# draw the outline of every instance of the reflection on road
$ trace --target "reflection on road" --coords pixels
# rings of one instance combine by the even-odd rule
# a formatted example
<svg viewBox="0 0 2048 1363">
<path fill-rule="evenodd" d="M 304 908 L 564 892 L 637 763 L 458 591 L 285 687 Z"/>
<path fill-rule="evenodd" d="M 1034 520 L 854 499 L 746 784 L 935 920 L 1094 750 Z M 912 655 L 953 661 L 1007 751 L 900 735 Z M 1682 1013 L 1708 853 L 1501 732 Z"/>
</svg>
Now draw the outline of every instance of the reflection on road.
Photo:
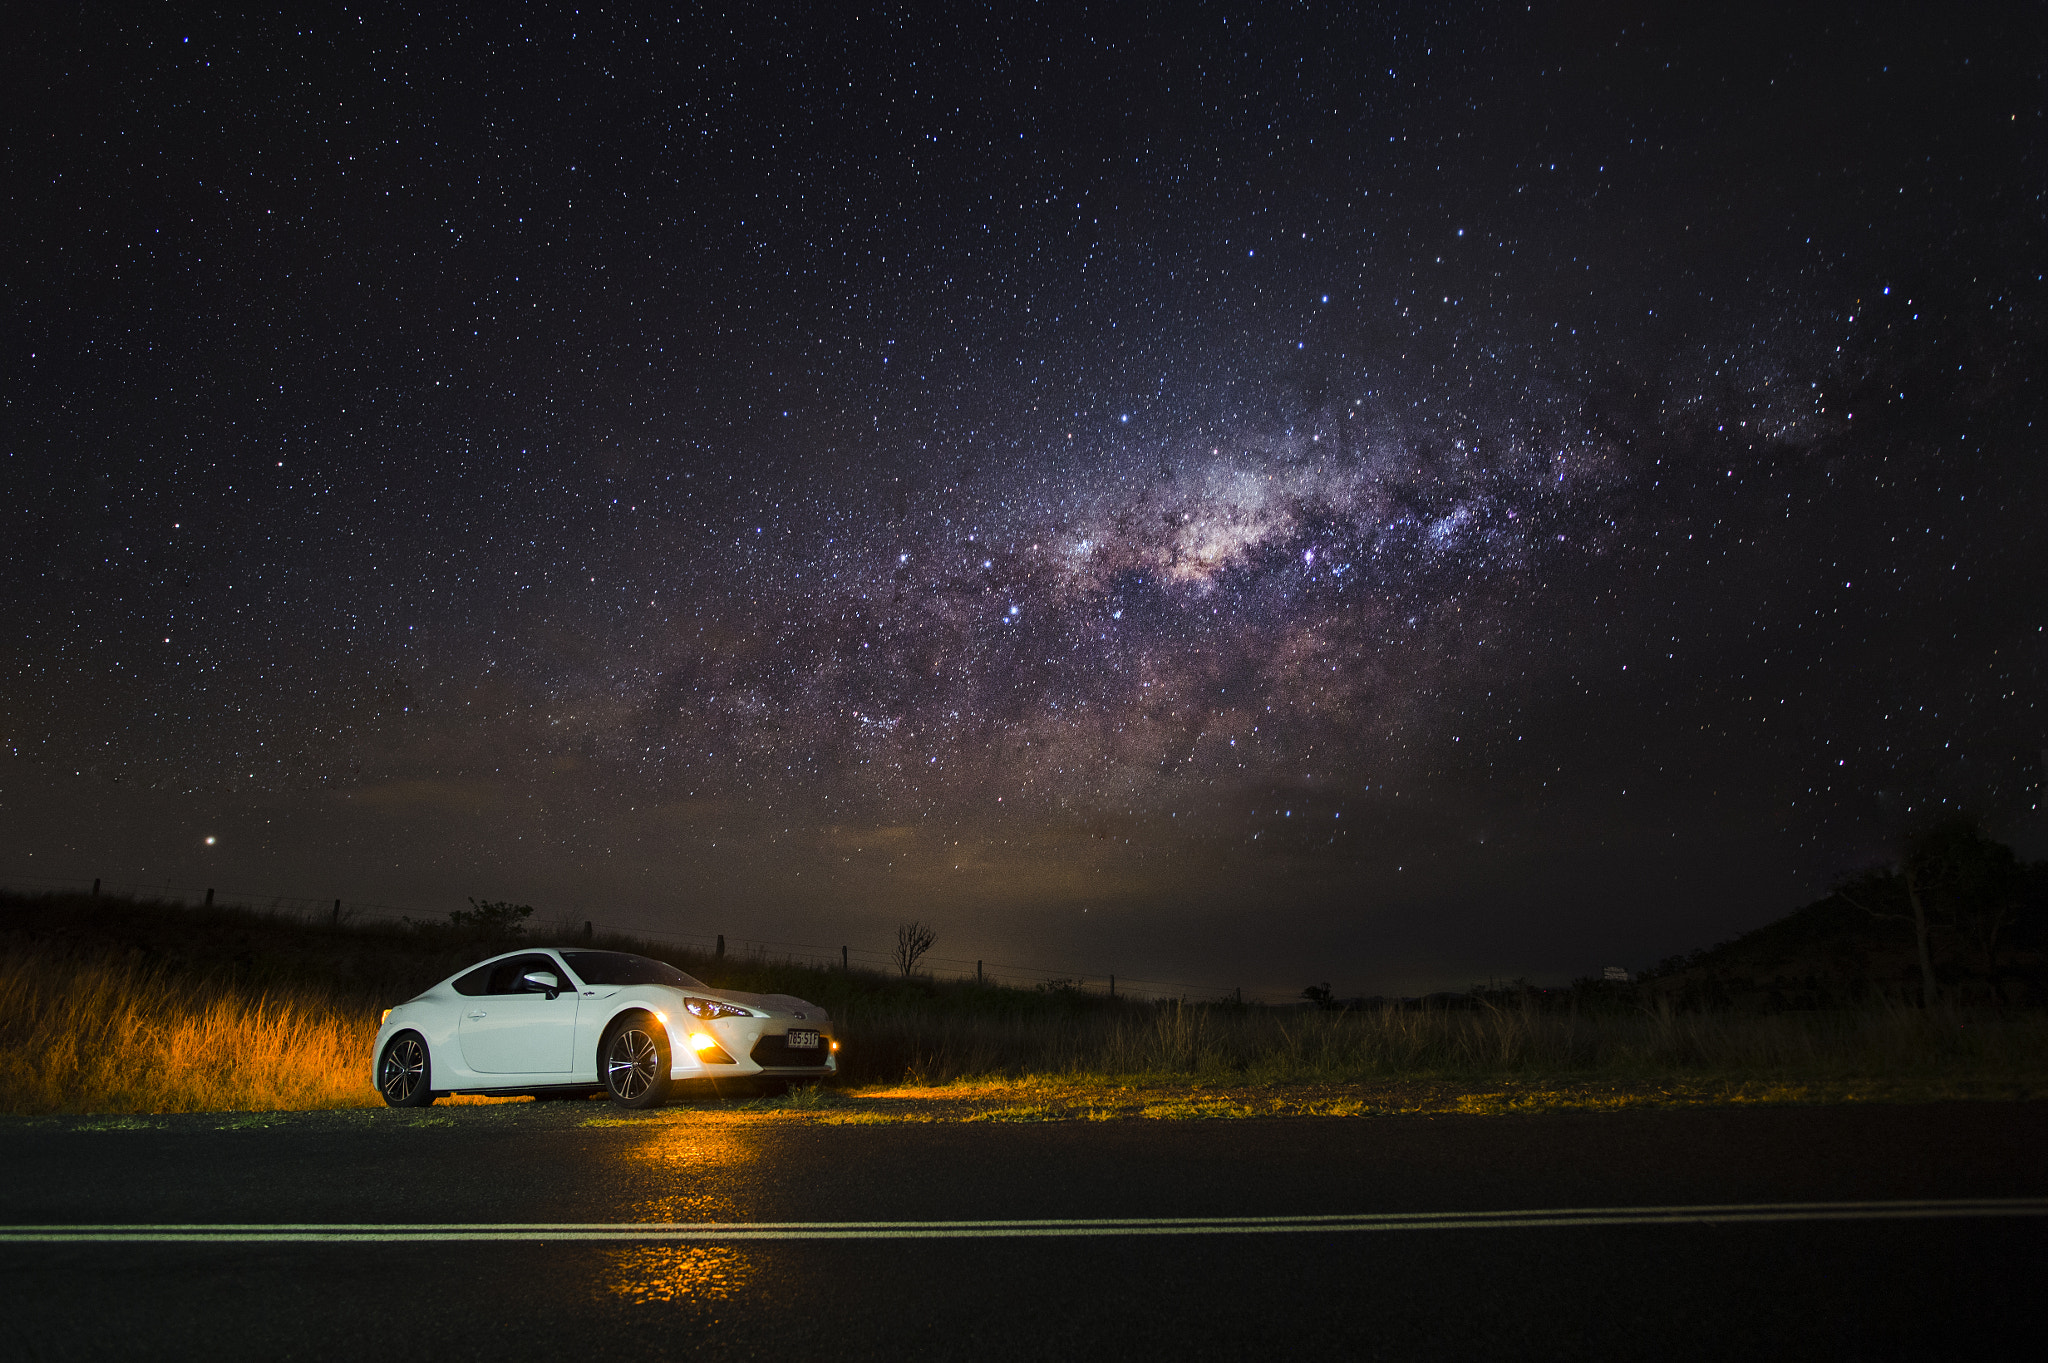
<svg viewBox="0 0 2048 1363">
<path fill-rule="evenodd" d="M 633 1221 L 690 1222 L 750 1220 L 739 1194 L 748 1187 L 760 1157 L 758 1143 L 741 1127 L 678 1126 L 651 1122 L 627 1157 L 636 1167 L 631 1177 L 644 1180 L 645 1196 L 628 1201 L 622 1219 Z M 755 1252 L 728 1245 L 645 1245 L 620 1248 L 602 1255 L 600 1287 L 603 1294 L 636 1302 L 723 1302 L 744 1290 L 754 1271 Z"/>
<path fill-rule="evenodd" d="M 745 1288 L 752 1273 L 752 1255 L 732 1246 L 642 1246 L 606 1254 L 605 1288 L 611 1295 L 642 1303 L 684 1301 L 720 1302 L 729 1300 Z"/>
</svg>

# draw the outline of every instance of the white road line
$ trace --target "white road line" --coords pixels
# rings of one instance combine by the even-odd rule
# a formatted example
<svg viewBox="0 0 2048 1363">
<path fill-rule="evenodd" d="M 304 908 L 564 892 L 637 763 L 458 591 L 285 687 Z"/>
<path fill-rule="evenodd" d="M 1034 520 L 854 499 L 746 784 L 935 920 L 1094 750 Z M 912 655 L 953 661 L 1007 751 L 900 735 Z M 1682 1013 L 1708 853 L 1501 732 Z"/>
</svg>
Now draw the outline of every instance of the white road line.
<svg viewBox="0 0 2048 1363">
<path fill-rule="evenodd" d="M 652 1241 L 851 1240 L 1043 1238 L 1181 1235 L 1233 1235 L 1648 1225 L 1687 1225 L 2048 1216 L 2048 1197 L 1870 1202 L 1780 1203 L 1416 1213 L 1328 1214 L 1258 1217 L 750 1223 L 239 1223 L 0 1225 L 0 1244 L 103 1243 L 303 1243 Z"/>
</svg>

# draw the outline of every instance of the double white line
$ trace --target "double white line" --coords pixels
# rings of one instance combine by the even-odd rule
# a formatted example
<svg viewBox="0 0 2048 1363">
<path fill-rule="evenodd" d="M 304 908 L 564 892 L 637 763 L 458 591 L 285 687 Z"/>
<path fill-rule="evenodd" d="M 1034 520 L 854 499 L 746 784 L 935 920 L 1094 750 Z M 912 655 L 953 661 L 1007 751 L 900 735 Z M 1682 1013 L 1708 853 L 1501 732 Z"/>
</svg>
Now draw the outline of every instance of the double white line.
<svg viewBox="0 0 2048 1363">
<path fill-rule="evenodd" d="M 1047 1238 L 1303 1234 L 1650 1225 L 1694 1225 L 2048 1216 L 2048 1197 L 1864 1202 L 1812 1202 L 1415 1213 L 1337 1214 L 1255 1217 L 728 1223 L 471 1223 L 97 1224 L 0 1226 L 0 1244 L 523 1242 L 693 1242 Z"/>
</svg>

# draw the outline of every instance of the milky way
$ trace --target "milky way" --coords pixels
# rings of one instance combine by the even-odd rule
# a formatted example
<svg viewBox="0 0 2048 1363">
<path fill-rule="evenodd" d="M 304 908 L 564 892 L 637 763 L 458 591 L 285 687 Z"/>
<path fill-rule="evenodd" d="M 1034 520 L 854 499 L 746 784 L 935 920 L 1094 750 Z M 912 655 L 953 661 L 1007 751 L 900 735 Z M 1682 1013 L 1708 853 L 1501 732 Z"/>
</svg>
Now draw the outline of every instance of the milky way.
<svg viewBox="0 0 2048 1363">
<path fill-rule="evenodd" d="M 849 11 L 808 25 L 641 16 L 429 23 L 402 16 L 42 33 L 18 105 L 8 436 L 5 873 L 437 906 L 472 893 L 534 901 L 551 915 L 757 940 L 880 946 L 902 916 L 936 920 L 946 960 L 1284 994 L 1310 978 L 1365 992 L 1643 963 L 1781 913 L 1936 809 L 1965 807 L 2017 842 L 2040 841 L 2042 592 L 2040 95 L 2025 7 L 1956 25 L 1868 19 L 1854 6 L 1770 33 L 1428 7 L 1360 23 L 1228 14 L 961 20 Z"/>
</svg>

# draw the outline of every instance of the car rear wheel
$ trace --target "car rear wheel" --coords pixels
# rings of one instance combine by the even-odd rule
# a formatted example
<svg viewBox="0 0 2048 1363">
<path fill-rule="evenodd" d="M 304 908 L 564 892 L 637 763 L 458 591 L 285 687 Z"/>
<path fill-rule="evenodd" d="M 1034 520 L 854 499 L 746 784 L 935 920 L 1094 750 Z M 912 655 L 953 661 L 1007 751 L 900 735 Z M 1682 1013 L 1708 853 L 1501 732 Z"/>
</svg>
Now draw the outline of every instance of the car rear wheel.
<svg viewBox="0 0 2048 1363">
<path fill-rule="evenodd" d="M 436 1096 L 430 1088 L 431 1072 L 429 1052 L 422 1038 L 415 1033 L 402 1032 L 391 1039 L 384 1048 L 378 1065 L 378 1087 L 386 1105 L 393 1107 L 423 1107 L 433 1104 Z"/>
<path fill-rule="evenodd" d="M 600 1051 L 600 1065 L 608 1093 L 615 1103 L 628 1108 L 651 1108 L 666 1100 L 671 1090 L 671 1055 L 666 1032 L 654 1018 L 643 1013 L 622 1018 L 609 1030 Z"/>
</svg>

